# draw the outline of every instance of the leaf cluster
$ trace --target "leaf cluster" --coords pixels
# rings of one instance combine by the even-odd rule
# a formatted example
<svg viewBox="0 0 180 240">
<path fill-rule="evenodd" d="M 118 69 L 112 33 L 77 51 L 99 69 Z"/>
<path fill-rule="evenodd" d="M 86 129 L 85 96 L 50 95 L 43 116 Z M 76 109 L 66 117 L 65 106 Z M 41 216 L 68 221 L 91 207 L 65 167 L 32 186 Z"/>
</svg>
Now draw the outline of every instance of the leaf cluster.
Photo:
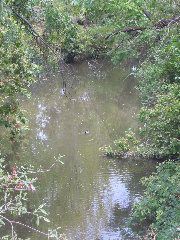
<svg viewBox="0 0 180 240">
<path fill-rule="evenodd" d="M 179 235 L 179 229 L 180 213 L 179 209 L 180 203 L 180 187 L 179 183 L 180 173 L 180 166 L 178 162 L 167 161 L 161 164 L 157 167 L 157 172 L 153 175 L 148 178 L 145 178 L 141 181 L 146 188 L 144 196 L 142 200 L 134 206 L 132 217 L 132 223 L 135 225 L 142 225 L 144 221 L 150 226 L 151 232 L 155 232 L 154 237 L 158 240 L 164 239 L 162 240 L 178 239 Z"/>
</svg>

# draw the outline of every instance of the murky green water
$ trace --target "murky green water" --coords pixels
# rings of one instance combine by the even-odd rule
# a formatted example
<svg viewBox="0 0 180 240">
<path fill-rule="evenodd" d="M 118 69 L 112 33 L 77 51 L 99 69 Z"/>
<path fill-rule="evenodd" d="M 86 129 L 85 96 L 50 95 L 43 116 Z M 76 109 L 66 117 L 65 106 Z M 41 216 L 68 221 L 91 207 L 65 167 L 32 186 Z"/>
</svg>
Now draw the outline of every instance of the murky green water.
<svg viewBox="0 0 180 240">
<path fill-rule="evenodd" d="M 34 164 L 38 168 L 41 164 L 45 170 L 54 162 L 54 158 L 60 154 L 65 155 L 62 160 L 64 164 L 58 164 L 48 173 L 39 176 L 39 186 L 37 190 L 33 195 L 31 201 L 31 205 L 38 205 L 42 202 L 46 203 L 46 209 L 50 214 L 51 224 L 48 225 L 50 228 L 59 227 L 61 232 L 65 234 L 68 240 L 103 240 L 138 239 L 132 229 L 126 225 L 132 205 L 135 202 L 142 196 L 143 190 L 139 181 L 141 177 L 149 175 L 154 170 L 154 164 L 148 161 L 134 160 L 114 160 L 106 159 L 100 155 L 99 148 L 104 145 L 108 145 L 130 127 L 135 129 L 138 125 L 134 115 L 138 112 L 138 103 L 137 94 L 134 87 L 135 81 L 131 75 L 127 78 L 130 73 L 130 68 L 120 67 L 114 67 L 110 64 L 105 62 L 87 61 L 79 65 L 74 65 L 64 71 L 64 79 L 66 82 L 66 95 L 62 89 L 62 79 L 59 73 L 54 75 L 50 72 L 39 81 L 32 89 L 32 99 L 27 101 L 22 102 L 23 107 L 27 110 L 30 115 L 30 129 L 27 142 L 24 146 L 24 150 L 20 153 L 23 161 Z M 22 230 L 22 236 L 30 237 L 34 240 L 43 239 L 43 237 L 29 232 Z M 42 231 L 47 229 L 47 224 L 43 224 Z"/>
</svg>

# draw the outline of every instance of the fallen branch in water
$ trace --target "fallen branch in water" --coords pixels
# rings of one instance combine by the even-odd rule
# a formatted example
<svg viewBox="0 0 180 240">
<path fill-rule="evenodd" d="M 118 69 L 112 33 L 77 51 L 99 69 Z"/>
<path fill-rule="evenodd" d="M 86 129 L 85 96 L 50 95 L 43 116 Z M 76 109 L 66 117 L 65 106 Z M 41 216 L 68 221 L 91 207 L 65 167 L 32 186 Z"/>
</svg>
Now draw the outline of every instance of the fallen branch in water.
<svg viewBox="0 0 180 240">
<path fill-rule="evenodd" d="M 12 240 L 15 240 L 15 238 L 14 225 L 13 224 L 19 225 L 29 229 L 34 232 L 36 232 L 46 237 L 49 237 L 49 233 L 45 233 L 35 228 L 30 226 L 23 223 L 12 220 L 9 219 L 1 215 L 0 214 L 0 218 L 1 218 L 3 219 L 11 225 L 11 232 Z"/>
<path fill-rule="evenodd" d="M 51 164 L 51 166 L 47 169 L 39 169 L 36 171 L 28 171 L 29 175 L 30 174 L 45 173 L 50 172 L 53 167 L 58 163 L 64 164 L 60 159 L 63 157 L 65 156 L 63 155 L 64 156 L 59 155 L 59 156 L 55 161 L 55 162 Z M 18 172 L 21 173 L 23 172 Z"/>
</svg>

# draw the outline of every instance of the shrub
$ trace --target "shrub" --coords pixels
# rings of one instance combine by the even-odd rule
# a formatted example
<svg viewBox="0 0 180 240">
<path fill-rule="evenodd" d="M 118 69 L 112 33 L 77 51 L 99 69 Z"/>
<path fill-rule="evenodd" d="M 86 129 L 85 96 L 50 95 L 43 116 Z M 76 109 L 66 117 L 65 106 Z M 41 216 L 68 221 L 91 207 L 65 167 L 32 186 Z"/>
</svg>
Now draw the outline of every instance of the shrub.
<svg viewBox="0 0 180 240">
<path fill-rule="evenodd" d="M 125 132 L 125 136 L 118 139 L 114 141 L 114 145 L 112 146 L 105 146 L 99 149 L 102 150 L 104 153 L 105 151 L 106 156 L 113 157 L 123 157 L 130 156 L 136 149 L 137 143 L 138 145 L 138 140 L 136 139 L 135 134 L 131 129 L 127 129 L 129 130 Z"/>
<path fill-rule="evenodd" d="M 160 164 L 157 168 L 157 172 L 153 175 L 148 178 L 145 178 L 141 181 L 146 188 L 144 196 L 142 200 L 134 206 L 132 216 L 132 221 L 134 225 L 138 224 L 142 224 L 144 222 L 148 223 L 150 229 L 156 236 L 156 240 L 169 240 L 178 238 L 179 225 L 180 219 L 180 213 L 179 209 L 180 203 L 180 186 L 179 182 L 180 174 L 180 167 L 179 163 L 170 161 Z"/>
<path fill-rule="evenodd" d="M 142 137 L 142 143 L 140 147 L 141 153 L 149 157 L 163 158 L 171 156 L 175 156 L 176 157 L 179 153 L 179 146 L 180 148 L 179 141 L 180 132 L 178 126 L 180 118 L 179 116 L 180 106 L 179 96 L 180 97 L 179 91 L 180 89 L 178 84 L 173 84 L 166 87 L 168 93 L 158 96 L 157 103 L 152 108 L 144 107 L 141 109 L 139 117 L 140 120 L 143 125 L 141 129 L 140 128 L 140 133 Z"/>
<path fill-rule="evenodd" d="M 49 239 L 66 239 L 55 229 L 53 230 L 49 229 L 48 232 L 43 232 L 34 227 L 36 221 L 36 224 L 38 227 L 43 219 L 46 222 L 50 222 L 47 217 L 48 213 L 44 210 L 45 204 L 41 204 L 36 208 L 32 209 L 29 205 L 29 194 L 33 194 L 36 190 L 35 184 L 37 181 L 37 174 L 41 172 L 45 172 L 49 171 L 56 162 L 61 162 L 61 156 L 58 157 L 53 165 L 51 165 L 49 169 L 44 171 L 41 169 L 35 170 L 33 166 L 26 167 L 22 166 L 19 167 L 15 165 L 11 167 L 5 163 L 5 159 L 0 155 L 0 209 L 0 231 L 2 232 L 3 226 L 9 226 L 6 229 L 7 235 L 3 232 L 2 239 L 6 240 L 11 239 L 20 239 L 17 235 L 15 226 L 20 226 L 26 229 L 31 230 L 31 232 L 36 232 L 45 237 Z M 27 219 L 28 225 L 22 219 Z M 32 174 L 36 175 L 33 179 Z"/>
</svg>

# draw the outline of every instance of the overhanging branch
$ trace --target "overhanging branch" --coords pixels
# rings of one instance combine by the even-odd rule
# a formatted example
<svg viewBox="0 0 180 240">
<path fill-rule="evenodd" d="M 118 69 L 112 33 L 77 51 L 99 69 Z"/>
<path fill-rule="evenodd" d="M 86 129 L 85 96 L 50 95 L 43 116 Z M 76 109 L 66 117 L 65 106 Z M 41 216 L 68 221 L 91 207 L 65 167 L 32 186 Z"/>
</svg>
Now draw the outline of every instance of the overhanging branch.
<svg viewBox="0 0 180 240">
<path fill-rule="evenodd" d="M 170 25 L 176 23 L 180 22 L 180 16 L 176 17 L 168 19 L 162 19 L 158 21 L 158 22 L 153 25 L 153 27 L 157 30 L 161 29 Z M 133 27 L 128 27 L 124 29 L 120 29 L 116 30 L 112 33 L 110 34 L 105 38 L 106 40 L 120 33 L 120 32 L 129 33 L 137 32 L 146 30 L 147 28 L 148 27 L 135 26 Z"/>
<path fill-rule="evenodd" d="M 10 8 L 13 14 L 19 19 L 20 19 L 23 24 L 27 26 L 29 31 L 33 36 L 34 37 L 35 37 L 37 41 L 38 37 L 42 43 L 48 48 L 56 55 L 54 48 L 49 45 L 37 32 L 25 17 L 16 12 L 14 9 Z"/>
</svg>

